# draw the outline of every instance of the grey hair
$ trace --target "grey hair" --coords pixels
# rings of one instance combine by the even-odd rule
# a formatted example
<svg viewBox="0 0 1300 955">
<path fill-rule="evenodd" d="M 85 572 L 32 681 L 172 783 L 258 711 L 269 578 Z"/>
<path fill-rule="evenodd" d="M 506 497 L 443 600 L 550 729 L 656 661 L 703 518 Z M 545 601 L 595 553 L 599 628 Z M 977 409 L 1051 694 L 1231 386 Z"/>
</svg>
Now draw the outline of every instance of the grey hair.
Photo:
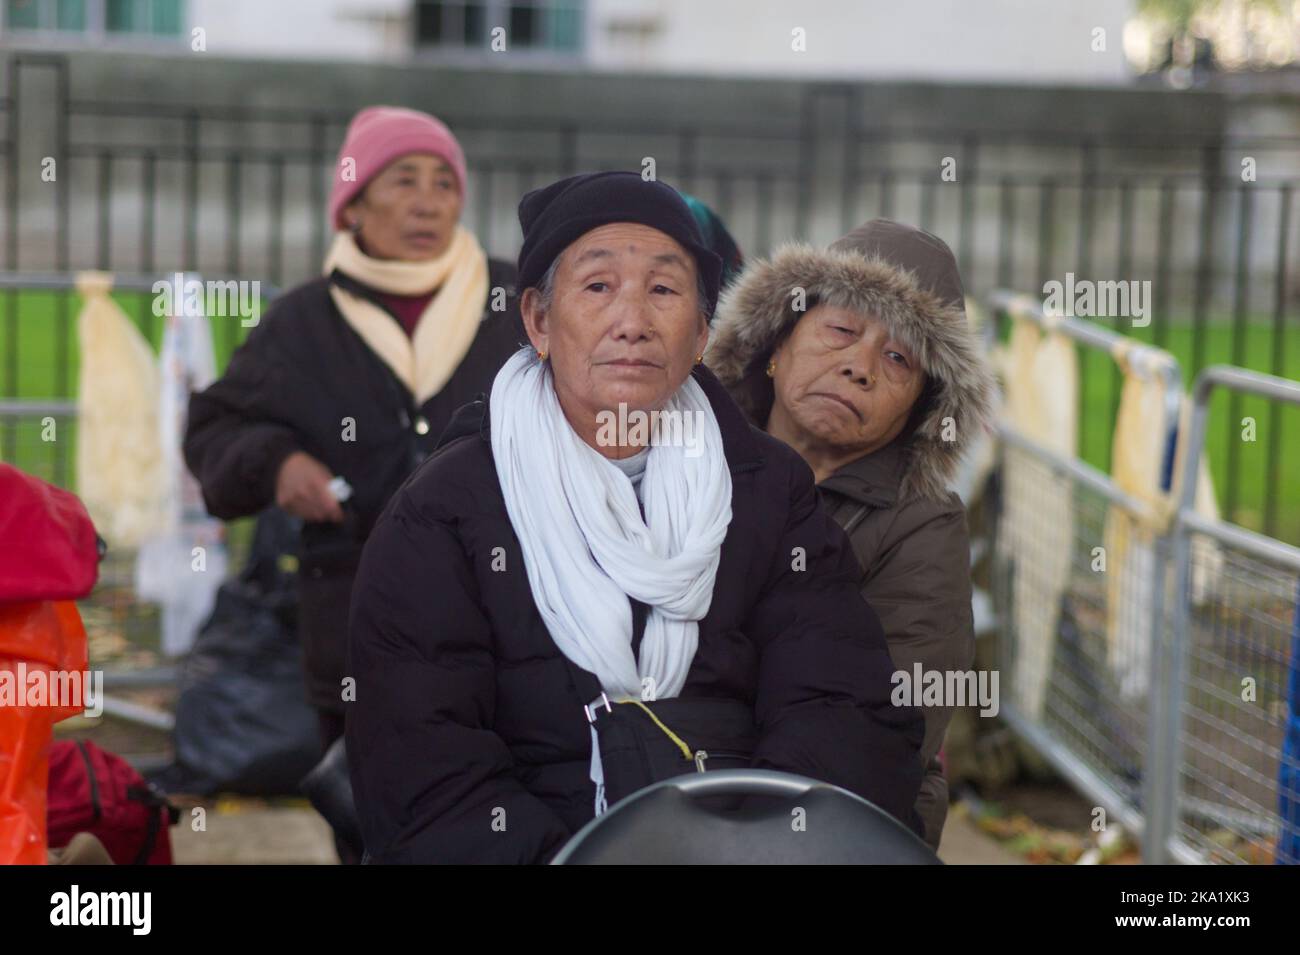
<svg viewBox="0 0 1300 955">
<path fill-rule="evenodd" d="M 551 263 L 535 287 L 539 295 L 540 305 L 543 312 L 549 312 L 553 302 L 555 280 L 561 256 L 557 256 Z M 698 310 L 705 323 L 709 324 L 710 314 L 708 308 L 708 298 L 707 287 L 702 273 L 697 266 L 696 273 Z"/>
</svg>

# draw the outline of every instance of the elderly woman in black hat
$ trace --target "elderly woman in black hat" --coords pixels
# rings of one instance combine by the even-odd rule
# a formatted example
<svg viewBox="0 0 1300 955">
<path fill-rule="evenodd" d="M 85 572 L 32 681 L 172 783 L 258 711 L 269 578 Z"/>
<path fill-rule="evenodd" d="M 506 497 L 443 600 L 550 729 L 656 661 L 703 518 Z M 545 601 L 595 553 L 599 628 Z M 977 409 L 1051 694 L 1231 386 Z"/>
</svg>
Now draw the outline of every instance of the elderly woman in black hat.
<svg viewBox="0 0 1300 955">
<path fill-rule="evenodd" d="M 745 766 L 783 770 L 832 782 L 866 797 L 920 831 L 912 807 L 920 780 L 921 719 L 915 708 L 890 703 L 889 655 L 877 619 L 857 592 L 858 568 L 840 528 L 819 508 L 811 472 L 792 450 L 749 425 L 701 360 L 719 283 L 720 261 L 707 249 L 683 199 L 662 183 L 615 171 L 573 177 L 525 195 L 519 210 L 525 239 L 519 256 L 521 307 L 531 346 L 514 355 L 497 375 L 488 401 L 463 410 L 439 449 L 394 496 L 367 543 L 353 596 L 350 653 L 357 694 L 346 721 L 352 780 L 367 849 L 377 862 L 536 862 L 548 860 L 578 828 L 631 791 L 675 773 Z"/>
<path fill-rule="evenodd" d="M 965 316 L 963 287 L 954 256 L 941 238 L 906 224 L 875 218 L 824 249 L 793 243 L 768 260 L 753 263 L 729 289 L 719 310 L 706 360 L 752 422 L 799 451 L 814 472 L 828 511 L 847 531 L 862 566 L 860 590 L 881 619 L 903 691 L 934 674 L 969 670 L 975 653 L 965 507 L 948 486 L 966 449 L 978 439 L 989 417 L 992 379 Z M 948 806 L 948 787 L 938 755 L 953 708 L 926 703 L 922 758 L 926 771 L 917 804 L 929 845 L 938 848 Z"/>
</svg>

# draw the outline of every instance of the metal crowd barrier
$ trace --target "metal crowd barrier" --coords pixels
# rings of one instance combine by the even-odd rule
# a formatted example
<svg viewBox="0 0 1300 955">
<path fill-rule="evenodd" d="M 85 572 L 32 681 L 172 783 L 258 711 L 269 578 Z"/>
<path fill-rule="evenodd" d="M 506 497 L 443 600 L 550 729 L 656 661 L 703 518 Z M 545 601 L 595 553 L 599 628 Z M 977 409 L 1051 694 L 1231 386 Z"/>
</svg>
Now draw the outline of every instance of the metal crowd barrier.
<svg viewBox="0 0 1300 955">
<path fill-rule="evenodd" d="M 1157 520 L 1149 504 L 1124 493 L 1107 474 L 1077 458 L 1063 455 L 1028 438 L 1003 421 L 998 425 L 1004 511 L 1019 506 L 1019 516 L 1041 525 L 1009 527 L 1004 515 L 994 522 L 993 592 L 1000 625 L 996 658 L 1001 672 L 1001 716 L 1079 791 L 1105 809 L 1108 820 L 1140 834 L 1145 828 L 1144 757 L 1153 727 L 1146 694 L 1125 693 L 1110 659 L 1107 631 L 1108 612 L 1107 575 L 1094 570 L 1094 549 L 1105 541 L 1107 517 L 1113 510 L 1141 520 Z M 1044 316 L 1039 302 L 1001 291 L 989 299 L 994 318 L 1009 314 L 1058 331 L 1080 346 L 1098 348 L 1110 354 L 1123 337 L 1080 319 Z M 1142 569 L 1141 585 L 1124 592 L 1131 605 L 1118 608 L 1135 631 L 1152 630 L 1161 621 L 1168 542 L 1163 536 L 1153 542 L 1155 559 Z M 1167 424 L 1176 422 L 1181 400 L 1181 375 L 1173 357 L 1149 349 L 1162 360 L 1148 362 L 1162 376 Z M 1008 495 L 1027 495 L 1013 502 Z"/>
<path fill-rule="evenodd" d="M 1001 716 L 1111 821 L 1140 836 L 1144 862 L 1220 863 L 1270 861 L 1280 832 L 1278 788 L 1292 634 L 1300 584 L 1300 549 L 1225 522 L 1208 520 L 1194 512 L 1195 479 L 1202 458 L 1210 393 L 1217 387 L 1300 404 L 1300 384 L 1235 368 L 1213 367 L 1197 377 L 1192 416 L 1181 448 L 1181 497 L 1163 513 L 1123 492 L 1108 475 L 1075 457 L 1066 457 L 1018 433 L 1008 422 L 999 423 L 1001 474 L 1019 467 L 1020 478 L 1009 492 L 1035 495 L 1017 514 L 1041 514 L 1042 526 L 1015 529 L 994 522 L 993 591 L 999 626 L 997 659 L 1002 681 Z M 1113 512 L 1149 521 L 1151 536 L 1123 567 L 1110 566 L 1107 572 L 1127 574 L 1118 607 L 1093 559 Z M 1122 336 L 1078 319 L 1047 318 L 1034 300 L 1000 291 L 989 300 L 994 316 L 1013 315 L 1056 329 L 1079 345 L 1111 351 Z M 1178 365 L 1161 353 L 1166 434 L 1175 435 L 1183 397 Z M 1053 574 L 1054 546 L 1068 551 L 1064 573 Z M 1021 628 L 1046 641 L 1027 641 Z"/>
<path fill-rule="evenodd" d="M 1293 636 L 1300 607 L 1300 548 L 1223 521 L 1208 520 L 1194 511 L 1192 478 L 1203 453 L 1211 394 L 1220 389 L 1300 405 L 1299 382 L 1227 366 L 1212 366 L 1199 373 L 1193 388 L 1193 410 L 1183 468 L 1183 489 L 1174 527 L 1174 598 L 1160 658 L 1163 662 L 1158 685 L 1161 741 L 1149 770 L 1160 779 L 1159 798 L 1171 808 L 1159 817 L 1161 828 L 1152 834 L 1152 860 L 1161 858 L 1160 845 L 1174 858 L 1208 862 L 1236 863 L 1268 861 L 1284 831 L 1279 812 L 1279 782 L 1288 710 L 1300 702 L 1287 699 L 1289 674 L 1300 662 L 1293 659 Z M 1293 753 L 1289 763 L 1293 779 L 1300 779 Z"/>
</svg>

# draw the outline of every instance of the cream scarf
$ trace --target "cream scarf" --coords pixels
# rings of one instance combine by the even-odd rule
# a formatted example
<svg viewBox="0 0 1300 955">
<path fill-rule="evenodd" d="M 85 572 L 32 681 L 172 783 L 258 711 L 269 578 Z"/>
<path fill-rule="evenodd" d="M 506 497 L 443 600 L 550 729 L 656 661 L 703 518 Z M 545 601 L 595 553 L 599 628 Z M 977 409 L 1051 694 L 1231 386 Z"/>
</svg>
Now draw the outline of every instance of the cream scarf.
<svg viewBox="0 0 1300 955">
<path fill-rule="evenodd" d="M 417 295 L 437 289 L 411 336 L 377 305 L 335 285 L 330 288 L 331 296 L 345 320 L 405 385 L 419 406 L 443 388 L 466 354 L 478 330 L 488 295 L 488 272 L 486 255 L 473 235 L 458 225 L 448 250 L 438 258 L 423 262 L 377 260 L 363 253 L 350 232 L 338 232 L 324 262 L 324 275 L 337 269 L 357 281 L 382 292 L 399 295 Z"/>
</svg>

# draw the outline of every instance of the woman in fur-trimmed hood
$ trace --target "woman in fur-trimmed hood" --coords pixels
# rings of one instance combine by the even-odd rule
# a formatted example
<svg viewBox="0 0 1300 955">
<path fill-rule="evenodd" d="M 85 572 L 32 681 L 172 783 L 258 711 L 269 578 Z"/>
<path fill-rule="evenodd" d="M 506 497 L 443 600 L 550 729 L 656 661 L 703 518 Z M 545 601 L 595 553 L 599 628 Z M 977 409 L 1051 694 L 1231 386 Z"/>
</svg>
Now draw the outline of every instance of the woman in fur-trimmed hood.
<svg viewBox="0 0 1300 955">
<path fill-rule="evenodd" d="M 988 420 L 993 382 L 965 316 L 963 287 L 953 254 L 942 240 L 921 229 L 875 218 L 822 250 L 803 244 L 788 245 L 747 269 L 721 300 L 705 360 L 754 424 L 796 448 L 814 472 L 826 508 L 849 535 L 862 568 L 861 593 L 881 619 L 896 668 L 915 682 L 915 664 L 925 672 L 969 669 L 974 653 L 968 537 L 964 506 L 948 486 L 968 446 L 974 443 Z M 926 735 L 921 754 L 926 773 L 916 807 L 925 824 L 926 841 L 937 849 L 947 810 L 947 784 L 938 755 L 952 710 L 925 706 Z"/>
</svg>

